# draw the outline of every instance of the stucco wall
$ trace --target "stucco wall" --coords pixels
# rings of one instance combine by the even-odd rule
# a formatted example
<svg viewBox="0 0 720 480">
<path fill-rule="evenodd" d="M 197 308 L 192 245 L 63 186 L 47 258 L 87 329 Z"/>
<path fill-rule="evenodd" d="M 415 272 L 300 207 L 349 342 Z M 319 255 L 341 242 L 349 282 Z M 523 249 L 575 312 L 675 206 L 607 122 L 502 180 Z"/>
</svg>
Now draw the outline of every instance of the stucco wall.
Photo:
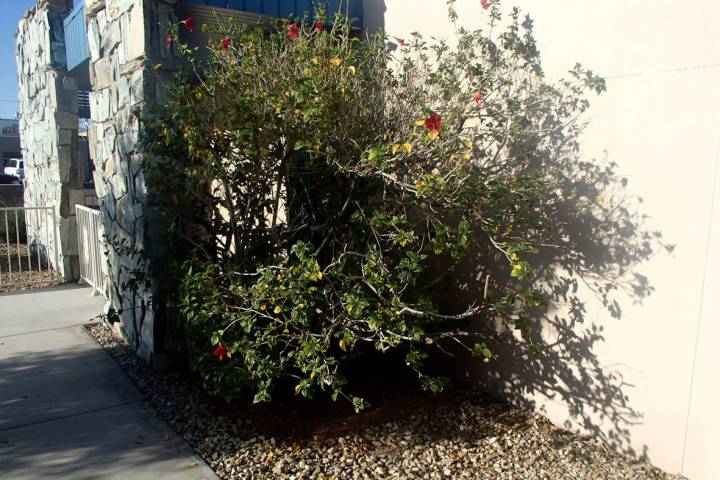
<svg viewBox="0 0 720 480">
<path fill-rule="evenodd" d="M 720 135 L 720 72 L 716 30 L 720 16 L 720 5 L 706 0 L 681 6 L 673 2 L 632 1 L 582 2 L 567 0 L 540 3 L 527 0 L 511 2 L 530 12 L 535 20 L 535 31 L 548 77 L 559 78 L 578 60 L 608 78 L 608 92 L 595 100 L 588 116 L 592 122 L 583 137 L 583 157 L 617 162 L 619 174 L 627 180 L 626 194 L 642 196 L 641 211 L 649 216 L 649 226 L 660 231 L 670 250 L 660 249 L 630 272 L 648 276 L 647 298 L 631 294 L 619 296 L 620 319 L 614 318 L 589 291 L 580 289 L 578 296 L 585 308 L 585 324 L 575 329 L 574 343 L 556 356 L 534 363 L 505 356 L 488 365 L 457 367 L 488 390 L 545 411 L 556 423 L 598 435 L 619 449 L 646 458 L 663 469 L 699 480 L 720 478 L 720 432 L 718 350 L 712 344 L 720 335 L 716 294 L 720 289 L 720 200 L 715 193 Z M 365 0 L 366 26 L 384 28 L 391 36 L 406 37 L 412 30 L 441 37 L 450 33 L 445 1 L 415 0 L 411 9 L 403 0 Z M 486 24 L 487 17 L 478 0 L 458 0 L 461 23 L 475 28 Z"/>
</svg>

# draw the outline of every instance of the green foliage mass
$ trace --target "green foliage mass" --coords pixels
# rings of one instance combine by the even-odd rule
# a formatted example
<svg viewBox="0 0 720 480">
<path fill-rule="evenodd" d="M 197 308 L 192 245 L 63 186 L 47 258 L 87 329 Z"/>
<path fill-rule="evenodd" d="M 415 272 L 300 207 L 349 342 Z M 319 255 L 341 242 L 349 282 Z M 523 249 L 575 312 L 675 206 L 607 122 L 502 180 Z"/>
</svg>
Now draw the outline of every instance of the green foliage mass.
<svg viewBox="0 0 720 480">
<path fill-rule="evenodd" d="M 271 27 L 225 25 L 209 28 L 211 43 L 202 50 L 179 45 L 189 64 L 168 87 L 167 102 L 144 121 L 146 145 L 152 155 L 149 186 L 165 211 L 170 227 L 175 274 L 179 280 L 174 306 L 184 326 L 190 365 L 202 374 L 207 389 L 230 400 L 249 395 L 257 402 L 269 401 L 275 388 L 291 388 L 294 394 L 309 397 L 321 391 L 348 398 L 359 411 L 366 403 L 352 394 L 352 378 L 345 378 L 343 365 L 362 358 L 362 352 L 400 350 L 426 390 L 439 391 L 448 380 L 427 375 L 422 367 L 430 349 L 461 347 L 486 360 L 493 355 L 481 335 L 466 331 L 468 318 L 499 319 L 525 332 L 531 327 L 526 311 L 543 307 L 532 281 L 532 258 L 553 226 L 553 199 L 558 172 L 544 168 L 547 159 L 574 153 L 579 128 L 578 115 L 588 107 L 584 92 L 604 90 L 604 81 L 577 65 L 568 80 L 552 86 L 544 79 L 530 21 L 514 11 L 503 31 L 498 9 L 492 8 L 490 34 L 458 28 L 453 42 L 424 40 L 420 34 L 395 42 L 381 34 L 362 39 L 340 15 L 321 31 L 316 24 L 279 22 Z M 451 313 L 438 310 L 433 290 L 459 263 L 481 262 L 511 279 L 501 287 L 486 276 L 475 300 Z"/>
</svg>

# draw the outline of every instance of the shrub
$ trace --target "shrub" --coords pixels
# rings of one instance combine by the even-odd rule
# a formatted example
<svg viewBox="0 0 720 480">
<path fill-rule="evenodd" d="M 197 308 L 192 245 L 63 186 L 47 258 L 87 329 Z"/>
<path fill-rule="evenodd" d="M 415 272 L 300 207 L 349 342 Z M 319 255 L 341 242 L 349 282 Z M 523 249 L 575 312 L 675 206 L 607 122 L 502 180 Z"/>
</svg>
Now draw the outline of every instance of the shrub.
<svg viewBox="0 0 720 480">
<path fill-rule="evenodd" d="M 577 65 L 568 80 L 551 86 L 543 76 L 531 23 L 514 10 L 504 31 L 494 36 L 457 27 L 454 42 L 424 40 L 418 33 L 407 39 L 390 39 L 381 34 L 363 40 L 340 15 L 331 23 L 278 22 L 272 29 L 226 24 L 210 28 L 211 40 L 206 53 L 178 44 L 190 65 L 169 86 L 167 102 L 145 121 L 145 140 L 154 159 L 149 166 L 151 187 L 167 213 L 179 283 L 175 298 L 192 367 L 202 374 L 206 388 L 230 400 L 252 392 L 255 402 L 270 401 L 273 389 L 290 381 L 294 394 L 309 397 L 320 391 L 350 399 L 359 411 L 365 400 L 352 396 L 352 379 L 343 376 L 345 361 L 357 361 L 366 350 L 403 351 L 406 365 L 415 371 L 423 388 L 439 392 L 447 380 L 427 375 L 422 367 L 430 349 L 459 346 L 487 359 L 493 355 L 481 335 L 466 330 L 468 318 L 500 319 L 525 333 L 531 326 L 527 312 L 544 305 L 532 282 L 531 258 L 553 229 L 554 186 L 562 172 L 545 169 L 548 159 L 574 154 L 580 125 L 577 117 L 589 106 L 584 93 L 604 90 L 603 80 Z M 454 266 L 469 259 L 502 271 L 512 282 L 500 284 L 484 276 L 485 287 L 476 300 L 452 313 L 439 310 L 433 296 L 436 286 L 450 275 Z M 494 33 L 502 19 L 495 6 L 490 12 Z M 178 41 L 175 28 L 167 40 Z M 448 2 L 454 20 L 453 2 Z"/>
</svg>

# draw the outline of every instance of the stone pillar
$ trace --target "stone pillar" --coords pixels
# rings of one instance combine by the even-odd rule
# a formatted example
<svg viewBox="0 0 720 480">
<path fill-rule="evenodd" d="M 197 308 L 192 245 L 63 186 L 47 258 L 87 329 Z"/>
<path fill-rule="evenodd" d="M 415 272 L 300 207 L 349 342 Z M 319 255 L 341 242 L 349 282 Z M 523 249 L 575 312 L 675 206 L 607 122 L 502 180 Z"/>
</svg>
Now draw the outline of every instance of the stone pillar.
<svg viewBox="0 0 720 480">
<path fill-rule="evenodd" d="M 95 181 L 109 253 L 109 300 L 113 309 L 120 314 L 119 330 L 140 356 L 157 366 L 162 360 L 167 335 L 163 335 L 161 284 L 155 272 L 163 270 L 158 265 L 163 259 L 161 234 L 163 230 L 159 216 L 149 200 L 143 169 L 146 158 L 139 147 L 139 122 L 145 113 L 147 104 L 158 100 L 162 97 L 161 77 L 170 75 L 176 60 L 164 40 L 168 22 L 175 21 L 175 0 L 85 0 L 90 57 L 91 109 L 93 125 L 89 135 L 91 155 L 95 163 Z"/>
<path fill-rule="evenodd" d="M 83 178 L 77 161 L 78 131 L 77 98 L 78 80 L 65 70 L 65 49 L 62 21 L 72 8 L 70 0 L 40 0 L 19 23 L 16 39 L 16 46 L 20 107 L 20 138 L 25 165 L 26 185 L 24 199 L 25 206 L 53 206 L 56 214 L 56 236 L 52 236 L 52 225 L 46 226 L 43 218 L 30 216 L 28 228 L 32 242 L 47 254 L 54 265 L 57 251 L 57 270 L 66 281 L 78 280 L 79 272 L 75 211 L 74 204 L 83 204 Z"/>
</svg>

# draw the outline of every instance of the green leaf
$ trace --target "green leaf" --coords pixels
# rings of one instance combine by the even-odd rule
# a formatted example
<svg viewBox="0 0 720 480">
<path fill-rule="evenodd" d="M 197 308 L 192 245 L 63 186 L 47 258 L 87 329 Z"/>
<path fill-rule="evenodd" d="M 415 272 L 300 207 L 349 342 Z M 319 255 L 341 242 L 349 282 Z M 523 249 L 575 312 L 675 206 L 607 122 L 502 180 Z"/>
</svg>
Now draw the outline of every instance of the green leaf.
<svg viewBox="0 0 720 480">
<path fill-rule="evenodd" d="M 365 400 L 359 397 L 353 397 L 352 400 L 354 408 L 356 413 L 359 413 L 366 408 L 370 406 Z"/>
<path fill-rule="evenodd" d="M 472 350 L 472 356 L 481 356 L 489 360 L 492 356 L 492 352 L 486 343 L 475 343 Z"/>
</svg>

